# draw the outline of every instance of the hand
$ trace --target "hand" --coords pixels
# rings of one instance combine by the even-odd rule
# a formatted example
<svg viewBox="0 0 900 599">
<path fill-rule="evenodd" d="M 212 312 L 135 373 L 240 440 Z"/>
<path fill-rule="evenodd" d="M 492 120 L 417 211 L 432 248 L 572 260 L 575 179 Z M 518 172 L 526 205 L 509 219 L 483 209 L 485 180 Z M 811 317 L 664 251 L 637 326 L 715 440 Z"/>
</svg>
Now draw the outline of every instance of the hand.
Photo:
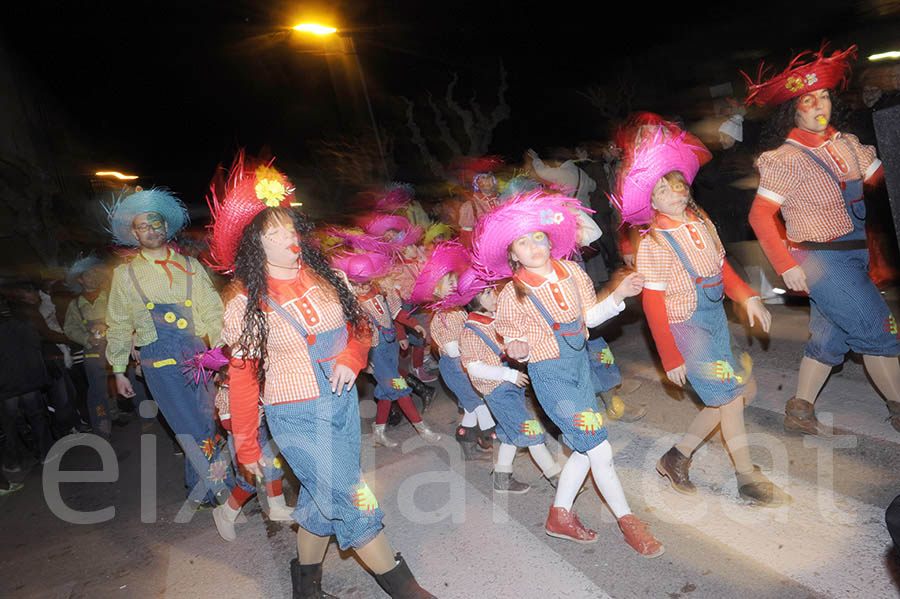
<svg viewBox="0 0 900 599">
<path fill-rule="evenodd" d="M 115 377 L 117 392 L 120 395 L 126 398 L 131 398 L 135 396 L 135 393 L 129 380 L 123 373 L 116 373 Z"/>
<path fill-rule="evenodd" d="M 134 346 L 132 346 L 131 352 L 130 354 L 133 359 L 139 364 L 141 359 L 140 349 Z"/>
<path fill-rule="evenodd" d="M 513 360 L 520 361 L 526 358 L 530 352 L 530 348 L 528 342 L 517 340 L 509 342 L 506 346 L 506 352 L 508 357 Z"/>
<path fill-rule="evenodd" d="M 400 349 L 404 351 L 408 349 L 409 345 L 409 343 L 408 339 L 403 339 L 399 341 L 399 345 Z"/>
<path fill-rule="evenodd" d="M 634 254 L 625 254 L 622 256 L 624 264 L 629 268 L 634 268 L 635 259 Z"/>
<path fill-rule="evenodd" d="M 244 477 L 251 483 L 256 484 L 256 479 L 263 478 L 263 469 L 266 465 L 263 456 L 257 462 L 241 465 Z"/>
<path fill-rule="evenodd" d="M 528 375 L 523 372 L 519 372 L 515 384 L 518 387 L 523 387 L 527 386 L 530 382 Z"/>
<path fill-rule="evenodd" d="M 788 288 L 793 291 L 803 292 L 808 294 L 809 290 L 805 273 L 801 266 L 797 265 L 789 269 L 782 274 L 782 278 Z"/>
<path fill-rule="evenodd" d="M 683 387 L 686 382 L 686 366 L 687 365 L 683 364 L 679 366 L 666 372 L 667 377 L 671 382 L 680 387 Z"/>
<path fill-rule="evenodd" d="M 349 390 L 353 385 L 357 376 L 349 367 L 340 364 L 335 366 L 332 376 L 329 380 L 332 392 L 341 395 L 345 389 L 349 391 Z"/>
<path fill-rule="evenodd" d="M 422 326 L 417 324 L 414 328 L 414 329 L 423 339 L 427 337 L 427 333 L 426 329 Z"/>
<path fill-rule="evenodd" d="M 614 300 L 616 304 L 620 303 L 626 298 L 636 296 L 642 291 L 644 283 L 644 278 L 640 273 L 632 272 L 622 280 L 613 292 Z"/>
<path fill-rule="evenodd" d="M 532 159 L 539 158 L 539 156 L 537 152 L 531 148 L 530 147 L 527 151 L 526 149 L 526 155 Z"/>
<path fill-rule="evenodd" d="M 760 323 L 764 332 L 769 333 L 771 322 L 771 313 L 764 307 L 760 298 L 756 297 L 752 297 L 747 301 L 745 306 L 747 311 L 750 327 L 752 328 L 757 320 Z"/>
</svg>

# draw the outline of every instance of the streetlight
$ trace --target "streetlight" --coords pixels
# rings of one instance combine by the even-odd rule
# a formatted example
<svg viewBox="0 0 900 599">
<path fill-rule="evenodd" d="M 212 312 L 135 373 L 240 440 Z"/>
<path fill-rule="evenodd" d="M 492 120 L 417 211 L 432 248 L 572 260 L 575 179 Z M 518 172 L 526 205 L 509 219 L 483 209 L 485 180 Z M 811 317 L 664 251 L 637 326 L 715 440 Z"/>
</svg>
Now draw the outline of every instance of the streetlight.
<svg viewBox="0 0 900 599">
<path fill-rule="evenodd" d="M 127 175 L 117 171 L 97 171 L 94 176 L 103 177 L 113 177 L 119 180 L 133 180 L 138 179 L 138 175 Z"/>
<path fill-rule="evenodd" d="M 339 35 L 342 39 L 346 39 L 349 43 L 351 53 L 355 60 L 360 82 L 370 119 L 381 162 L 382 172 L 385 181 L 388 181 L 389 175 L 386 162 L 374 113 L 368 92 L 364 74 L 355 45 L 353 38 L 349 35 L 345 33 L 343 35 Z M 301 23 L 291 28 L 299 32 L 314 34 L 320 37 L 339 33 L 336 28 L 316 23 Z"/>
</svg>

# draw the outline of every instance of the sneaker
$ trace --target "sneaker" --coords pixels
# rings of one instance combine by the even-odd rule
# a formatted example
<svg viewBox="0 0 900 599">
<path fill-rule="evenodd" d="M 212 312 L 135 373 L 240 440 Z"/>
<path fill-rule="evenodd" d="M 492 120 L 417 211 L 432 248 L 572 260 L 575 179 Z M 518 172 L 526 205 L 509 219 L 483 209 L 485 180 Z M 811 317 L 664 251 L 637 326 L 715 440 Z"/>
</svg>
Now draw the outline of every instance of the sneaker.
<svg viewBox="0 0 900 599">
<path fill-rule="evenodd" d="M 664 546 L 656 539 L 651 535 L 647 529 L 647 523 L 640 520 L 631 513 L 618 519 L 619 526 L 624 535 L 625 540 L 628 544 L 645 558 L 655 558 L 661 556 L 664 552 Z"/>
<path fill-rule="evenodd" d="M 424 383 L 428 383 L 435 382 L 439 378 L 435 375 L 427 372 L 424 367 L 411 368 L 411 373 Z"/>
<path fill-rule="evenodd" d="M 551 506 L 545 526 L 545 531 L 547 535 L 557 538 L 565 539 L 584 544 L 597 542 L 597 537 L 596 532 L 583 526 L 575 514 L 564 508 Z"/>
</svg>

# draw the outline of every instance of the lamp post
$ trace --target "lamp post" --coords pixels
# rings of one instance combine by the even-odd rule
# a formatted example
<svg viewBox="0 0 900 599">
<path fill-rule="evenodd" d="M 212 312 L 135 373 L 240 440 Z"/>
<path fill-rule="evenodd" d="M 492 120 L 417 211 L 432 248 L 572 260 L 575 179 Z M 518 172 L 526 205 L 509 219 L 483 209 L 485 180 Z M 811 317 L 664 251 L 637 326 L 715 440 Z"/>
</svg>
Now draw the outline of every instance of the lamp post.
<svg viewBox="0 0 900 599">
<path fill-rule="evenodd" d="M 363 69 L 355 45 L 353 38 L 345 33 L 341 35 L 336 28 L 314 23 L 302 23 L 295 25 L 292 29 L 299 32 L 312 34 L 318 36 L 338 35 L 341 39 L 347 40 L 350 52 L 354 58 L 360 84 L 363 94 L 380 159 L 382 174 L 386 183 L 389 179 L 389 175 L 381 141 L 373 109 L 368 92 Z"/>
</svg>

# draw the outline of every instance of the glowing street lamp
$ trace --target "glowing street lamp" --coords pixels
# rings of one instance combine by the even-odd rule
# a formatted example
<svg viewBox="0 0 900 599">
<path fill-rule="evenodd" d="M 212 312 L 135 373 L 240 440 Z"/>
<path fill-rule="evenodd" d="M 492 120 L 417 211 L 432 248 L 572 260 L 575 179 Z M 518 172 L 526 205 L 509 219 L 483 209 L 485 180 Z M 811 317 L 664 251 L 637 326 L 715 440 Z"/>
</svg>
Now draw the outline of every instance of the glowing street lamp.
<svg viewBox="0 0 900 599">
<path fill-rule="evenodd" d="M 301 32 L 310 33 L 321 36 L 333 34 L 337 32 L 336 28 L 331 27 L 315 23 L 304 23 L 293 26 L 293 30 Z"/>
<path fill-rule="evenodd" d="M 127 175 L 117 171 L 99 171 L 95 173 L 95 176 L 104 177 L 113 177 L 119 180 L 133 180 L 138 179 L 138 175 Z"/>
<path fill-rule="evenodd" d="M 871 55 L 868 58 L 869 61 L 875 61 L 887 59 L 900 59 L 900 51 L 890 51 Z"/>
</svg>

